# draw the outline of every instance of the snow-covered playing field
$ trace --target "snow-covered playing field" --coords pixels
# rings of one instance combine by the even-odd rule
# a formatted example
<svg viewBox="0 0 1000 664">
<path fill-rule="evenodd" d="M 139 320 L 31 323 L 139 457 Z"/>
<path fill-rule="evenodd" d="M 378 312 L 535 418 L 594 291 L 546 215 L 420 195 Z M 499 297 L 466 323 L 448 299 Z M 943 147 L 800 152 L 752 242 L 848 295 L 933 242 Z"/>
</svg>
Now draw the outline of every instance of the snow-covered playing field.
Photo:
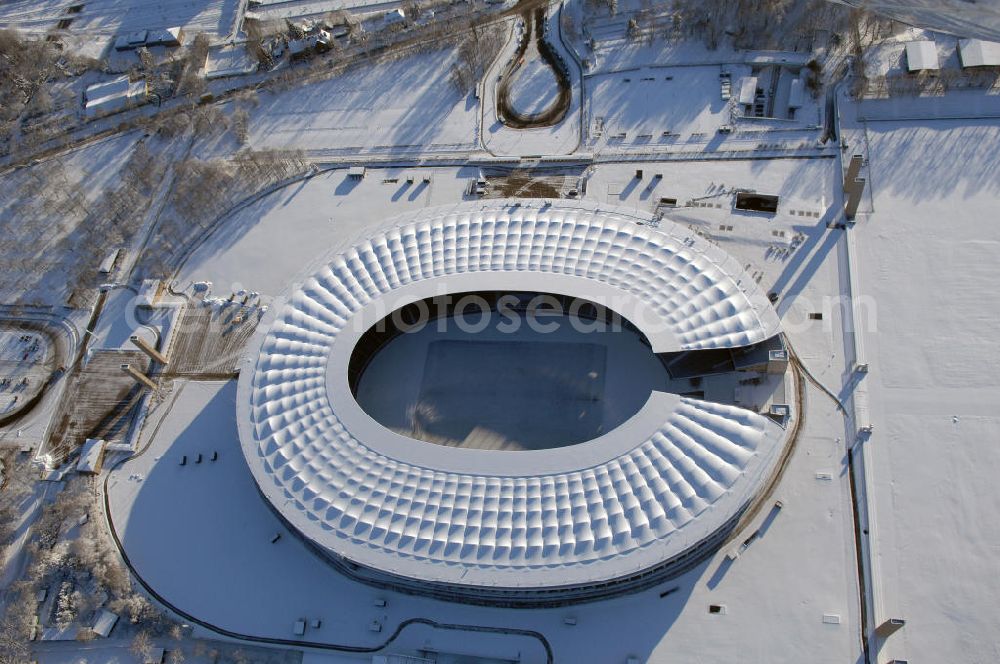
<svg viewBox="0 0 1000 664">
<path fill-rule="evenodd" d="M 506 318 L 494 313 L 483 330 L 473 334 L 462 330 L 479 330 L 479 315 L 471 312 L 461 328 L 455 319 L 442 319 L 416 331 L 399 336 L 373 356 L 359 384 L 357 398 L 361 406 L 383 425 L 432 442 L 470 447 L 529 449 L 562 446 L 589 440 L 612 430 L 643 407 L 653 389 L 666 389 L 667 375 L 656 357 L 630 331 L 588 331 L 587 322 L 563 316 L 538 317 L 529 324 L 526 317 Z M 519 322 L 516 332 L 507 329 L 513 319 Z"/>
</svg>

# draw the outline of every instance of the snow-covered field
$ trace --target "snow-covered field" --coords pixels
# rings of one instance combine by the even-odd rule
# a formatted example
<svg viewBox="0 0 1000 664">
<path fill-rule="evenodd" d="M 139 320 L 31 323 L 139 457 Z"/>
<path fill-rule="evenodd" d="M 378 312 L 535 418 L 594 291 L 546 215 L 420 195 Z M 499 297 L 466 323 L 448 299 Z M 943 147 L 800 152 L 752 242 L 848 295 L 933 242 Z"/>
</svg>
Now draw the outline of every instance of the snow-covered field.
<svg viewBox="0 0 1000 664">
<path fill-rule="evenodd" d="M 0 232 L 3 238 L 5 268 L 0 276 L 0 293 L 6 303 L 24 302 L 48 305 L 66 303 L 70 296 L 76 273 L 85 266 L 90 266 L 92 279 L 97 279 L 97 268 L 112 247 L 85 250 L 81 245 L 86 230 L 83 222 L 105 190 L 112 190 L 119 182 L 120 170 L 127 161 L 138 138 L 137 134 L 129 133 L 93 143 L 56 159 L 51 159 L 18 171 L 0 180 Z"/>
<path fill-rule="evenodd" d="M 475 98 L 458 92 L 450 80 L 450 71 L 455 57 L 454 50 L 445 49 L 370 67 L 360 68 L 322 82 L 305 85 L 279 95 L 261 94 L 261 104 L 252 115 L 250 143 L 255 148 L 303 149 L 317 155 L 388 154 L 410 156 L 420 153 L 475 149 L 477 141 L 478 107 Z"/>
<path fill-rule="evenodd" d="M 752 189 L 761 193 L 779 195 L 782 199 L 779 208 L 779 218 L 794 217 L 799 224 L 815 225 L 814 213 L 818 217 L 827 211 L 833 196 L 832 178 L 834 161 L 830 159 L 762 159 L 757 161 L 735 160 L 712 163 L 691 161 L 608 164 L 593 167 L 586 186 L 587 197 L 599 201 L 653 211 L 662 198 L 673 198 L 682 206 L 693 199 L 700 207 L 677 210 L 684 215 L 696 214 L 717 224 L 732 223 L 732 190 L 738 188 Z M 738 213 L 737 221 L 745 221 L 748 226 L 762 229 L 769 235 L 767 217 Z M 800 220 L 800 212 L 810 212 L 809 220 Z M 643 170 L 643 179 L 636 178 L 636 170 Z"/>
<path fill-rule="evenodd" d="M 87 0 L 84 4 L 73 0 L 12 0 L 0 4 L 0 27 L 15 27 L 26 32 L 44 33 L 55 28 L 60 19 L 72 19 L 68 29 L 75 34 L 111 36 L 115 34 L 142 30 L 181 27 L 190 37 L 202 31 L 212 36 L 227 36 L 235 26 L 239 0 L 161 0 L 154 2 L 146 0 Z M 72 14 L 68 8 L 80 3 L 84 9 Z"/>
<path fill-rule="evenodd" d="M 713 135 L 720 126 L 731 122 L 730 106 L 720 98 L 719 66 L 699 67 L 666 67 L 647 68 L 621 73 L 591 76 L 587 78 L 588 95 L 586 112 L 589 124 L 588 131 L 591 140 L 605 144 L 617 135 L 626 134 L 626 141 L 635 142 L 642 136 L 649 137 L 644 141 L 654 146 L 666 141 L 689 140 L 692 134 Z M 597 137 L 596 126 L 603 126 L 603 136 Z M 675 137 L 666 140 L 663 132 L 669 132 Z"/>
<path fill-rule="evenodd" d="M 888 2 L 884 0 L 842 0 L 848 4 L 863 7 L 886 15 L 909 24 L 924 25 L 956 34 L 975 36 L 986 39 L 1000 39 L 1000 11 L 995 3 L 989 2 L 978 3 L 959 0 L 912 0 Z"/>
<path fill-rule="evenodd" d="M 856 230 L 860 291 L 869 301 L 875 320 L 863 336 L 871 372 L 864 382 L 874 430 L 869 443 L 873 460 L 874 538 L 880 556 L 884 617 L 905 618 L 906 626 L 882 647 L 886 657 L 935 661 L 990 661 L 997 656 L 995 609 L 1000 586 L 994 567 L 1000 532 L 994 514 L 1000 511 L 1000 497 L 993 471 L 1000 463 L 996 441 L 1000 439 L 1000 357 L 996 351 L 1000 231 L 994 222 L 1000 191 L 1000 163 L 997 158 L 1000 124 L 995 121 L 928 121 L 871 124 L 866 132 L 874 211 L 861 217 Z"/>
<path fill-rule="evenodd" d="M 350 180 L 345 169 L 331 170 L 267 196 L 228 219 L 189 258 L 177 276 L 177 287 L 183 289 L 196 280 L 213 281 L 216 292 L 229 292 L 244 287 L 274 296 L 290 286 L 290 281 L 326 247 L 344 245 L 392 217 L 417 208 L 459 201 L 470 182 L 478 176 L 478 168 L 370 168 L 362 181 Z M 774 159 L 753 161 L 702 162 L 643 163 L 644 181 L 635 182 L 635 164 L 610 164 L 595 166 L 587 182 L 587 199 L 648 210 L 654 209 L 661 197 L 674 197 L 682 204 L 697 197 L 713 207 L 684 209 L 683 214 L 705 220 L 712 230 L 732 217 L 732 188 L 747 188 L 783 197 L 779 218 L 812 234 L 833 198 L 833 160 Z M 786 246 L 796 231 L 789 228 L 785 237 L 774 236 L 767 217 L 741 214 L 735 218 L 747 221 L 745 229 L 755 231 L 754 254 L 762 259 L 769 242 Z M 431 183 L 423 184 L 420 176 L 410 185 L 408 176 L 431 175 Z"/>
<path fill-rule="evenodd" d="M 362 234 L 364 228 L 385 223 L 388 218 L 414 209 L 461 200 L 470 179 L 476 176 L 478 169 L 467 168 L 405 168 L 371 169 L 362 181 L 351 180 L 343 168 L 325 172 L 308 180 L 290 185 L 241 211 L 228 220 L 195 251 L 180 270 L 177 281 L 179 289 L 195 281 L 206 280 L 214 283 L 216 292 L 230 293 L 245 287 L 269 295 L 279 294 L 291 285 L 289 281 L 326 248 L 347 243 Z M 420 176 L 425 173 L 431 174 L 431 183 L 425 183 L 417 176 L 412 184 L 407 182 L 408 175 Z"/>
<path fill-rule="evenodd" d="M 559 90 L 555 73 L 545 61 L 537 57 L 527 61 L 515 75 L 510 88 L 510 99 L 512 107 L 519 113 L 534 114 L 540 113 L 551 106 L 557 99 Z"/>
<path fill-rule="evenodd" d="M 585 323 L 564 317 L 538 319 L 538 324 L 553 329 L 549 332 L 535 331 L 523 317 L 516 333 L 498 325 L 506 319 L 494 314 L 486 330 L 475 334 L 464 333 L 454 320 L 442 319 L 443 332 L 436 322 L 417 332 L 398 337 L 372 357 L 358 386 L 357 403 L 387 428 L 407 430 L 407 436 L 424 431 L 432 442 L 440 436 L 461 443 L 472 433 L 504 442 L 504 449 L 530 449 L 583 442 L 612 430 L 641 409 L 653 389 L 664 390 L 668 377 L 661 364 L 632 332 L 612 330 L 588 333 Z M 474 302 L 470 307 L 467 327 L 479 323 Z"/>
<path fill-rule="evenodd" d="M 37 394 L 56 366 L 55 351 L 46 336 L 14 327 L 0 327 L 0 415 L 8 416 L 22 407 Z"/>
</svg>

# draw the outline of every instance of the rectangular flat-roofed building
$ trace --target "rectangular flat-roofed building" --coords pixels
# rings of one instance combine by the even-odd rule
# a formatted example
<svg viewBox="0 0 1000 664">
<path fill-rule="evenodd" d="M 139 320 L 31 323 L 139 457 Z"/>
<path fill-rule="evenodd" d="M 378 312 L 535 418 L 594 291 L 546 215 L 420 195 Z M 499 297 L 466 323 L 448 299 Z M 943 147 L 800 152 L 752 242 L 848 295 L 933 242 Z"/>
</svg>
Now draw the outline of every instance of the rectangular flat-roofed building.
<svg viewBox="0 0 1000 664">
<path fill-rule="evenodd" d="M 959 49 L 962 67 L 964 68 L 994 66 L 1000 66 L 1000 43 L 987 41 L 976 39 L 964 39 L 959 41 Z"/>
<path fill-rule="evenodd" d="M 800 108 L 804 105 L 805 97 L 805 88 L 803 78 L 794 78 L 791 82 L 790 87 L 788 105 L 789 109 L 796 109 Z"/>
<path fill-rule="evenodd" d="M 915 41 L 907 42 L 905 48 L 907 65 L 909 72 L 926 71 L 935 71 L 940 69 L 935 42 L 928 40 Z"/>
<path fill-rule="evenodd" d="M 94 633 L 103 638 L 107 638 L 118 621 L 119 617 L 118 615 L 103 608 L 99 613 L 91 629 Z"/>
<path fill-rule="evenodd" d="M 148 35 L 148 31 L 144 30 L 140 30 L 118 36 L 115 40 L 114 48 L 119 51 L 123 51 L 138 48 L 145 45 Z"/>
<path fill-rule="evenodd" d="M 97 474 L 101 471 L 105 454 L 105 441 L 102 439 L 92 439 L 87 439 L 81 450 L 80 456 L 76 468 L 78 472 L 85 474 Z"/>
<path fill-rule="evenodd" d="M 738 98 L 738 102 L 743 105 L 752 105 L 755 101 L 758 79 L 754 76 L 743 78 L 740 85 Z"/>
<path fill-rule="evenodd" d="M 175 47 L 181 45 L 183 38 L 183 30 L 179 27 L 171 27 L 155 30 L 149 30 L 146 42 L 146 46 L 166 46 Z"/>
<path fill-rule="evenodd" d="M 142 80 L 130 82 L 127 75 L 87 87 L 84 96 L 84 112 L 87 117 L 94 117 L 108 113 L 112 113 L 143 104 L 146 100 L 146 83 Z"/>
</svg>

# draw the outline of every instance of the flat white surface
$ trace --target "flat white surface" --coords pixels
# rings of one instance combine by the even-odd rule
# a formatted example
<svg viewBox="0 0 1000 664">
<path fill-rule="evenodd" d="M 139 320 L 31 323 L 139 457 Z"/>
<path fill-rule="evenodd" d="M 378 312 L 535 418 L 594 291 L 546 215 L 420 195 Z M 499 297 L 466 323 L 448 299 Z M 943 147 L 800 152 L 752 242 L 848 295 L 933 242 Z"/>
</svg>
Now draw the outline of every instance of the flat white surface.
<svg viewBox="0 0 1000 664">
<path fill-rule="evenodd" d="M 367 365 L 357 387 L 357 400 L 364 410 L 387 428 L 429 442 L 462 447 L 486 446 L 512 450 L 573 445 L 610 431 L 640 410 L 653 390 L 668 391 L 669 376 L 661 361 L 641 342 L 638 334 L 630 330 L 596 329 L 594 322 L 562 315 L 512 316 L 505 308 L 504 315 L 492 314 L 483 332 L 465 332 L 451 318 L 433 322 L 420 331 L 398 336 L 378 351 Z M 466 321 L 475 322 L 479 314 L 470 314 Z"/>
<path fill-rule="evenodd" d="M 909 71 L 932 70 L 936 70 L 940 67 L 938 59 L 937 48 L 933 41 L 925 40 L 906 42 L 906 54 Z"/>
<path fill-rule="evenodd" d="M 996 347 L 1000 292 L 996 288 L 1000 235 L 994 220 L 1000 189 L 1000 165 L 995 154 L 1000 128 L 995 121 L 929 121 L 872 124 L 868 127 L 867 140 L 873 212 L 864 216 L 856 226 L 865 345 L 871 369 L 865 380 L 874 430 L 869 449 L 873 459 L 874 498 L 885 617 L 905 618 L 906 626 L 888 639 L 882 650 L 887 658 L 934 661 L 993 661 L 997 655 L 995 609 L 1000 586 L 996 572 L 996 552 L 1000 546 L 1000 528 L 994 516 L 1000 509 L 995 470 L 1000 464 L 1000 359 Z M 858 142 L 864 136 L 858 131 L 851 139 Z"/>
<path fill-rule="evenodd" d="M 205 32 L 211 35 L 227 35 L 236 19 L 238 0 L 204 0 L 196 2 L 189 0 L 161 0 L 154 2 L 146 0 L 87 0 L 81 13 L 71 14 L 67 11 L 77 0 L 14 0 L 0 5 L 0 27 L 15 27 L 23 31 L 43 33 L 53 28 L 61 18 L 73 18 L 68 31 L 92 38 L 97 36 L 181 26 L 186 31 L 185 42 L 200 32 Z"/>
<path fill-rule="evenodd" d="M 260 93 L 260 104 L 251 115 L 249 144 L 256 149 L 307 149 L 311 154 L 354 155 L 363 153 L 408 155 L 431 151 L 473 150 L 477 148 L 478 106 L 472 94 L 457 91 L 449 78 L 456 56 L 453 48 L 413 55 L 393 62 L 355 69 L 324 81 L 302 85 L 282 94 Z"/>
<path fill-rule="evenodd" d="M 962 65 L 963 67 L 992 66 L 1000 65 L 1000 43 L 994 42 L 990 42 L 977 39 L 964 39 L 959 41 L 959 48 Z"/>
</svg>

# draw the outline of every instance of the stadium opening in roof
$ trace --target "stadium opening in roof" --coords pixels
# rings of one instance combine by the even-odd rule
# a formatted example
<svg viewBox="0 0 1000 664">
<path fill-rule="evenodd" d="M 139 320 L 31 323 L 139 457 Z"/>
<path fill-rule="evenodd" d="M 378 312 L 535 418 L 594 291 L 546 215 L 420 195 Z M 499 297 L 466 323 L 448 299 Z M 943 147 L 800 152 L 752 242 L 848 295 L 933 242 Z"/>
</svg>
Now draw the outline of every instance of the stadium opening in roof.
<svg viewBox="0 0 1000 664">
<path fill-rule="evenodd" d="M 639 411 L 654 390 L 669 391 L 667 369 L 638 328 L 607 307 L 584 299 L 551 293 L 479 291 L 426 298 L 397 309 L 367 330 L 353 350 L 349 370 L 351 389 L 362 408 L 377 421 L 397 433 L 428 442 L 455 447 L 501 450 L 527 450 L 560 447 L 589 440 L 611 430 Z"/>
<path fill-rule="evenodd" d="M 768 363 L 783 351 L 778 318 L 766 296 L 727 253 L 675 224 L 630 211 L 567 201 L 546 201 L 537 208 L 496 201 L 425 210 L 321 258 L 268 313 L 241 373 L 237 411 L 244 454 L 262 495 L 288 527 L 342 572 L 376 585 L 458 601 L 525 606 L 589 600 L 648 587 L 687 570 L 715 550 L 767 492 L 789 438 L 786 417 L 772 417 L 761 405 L 787 400 L 785 365 Z M 768 366 L 756 390 L 772 395 L 756 404 L 735 401 L 741 368 Z"/>
</svg>

